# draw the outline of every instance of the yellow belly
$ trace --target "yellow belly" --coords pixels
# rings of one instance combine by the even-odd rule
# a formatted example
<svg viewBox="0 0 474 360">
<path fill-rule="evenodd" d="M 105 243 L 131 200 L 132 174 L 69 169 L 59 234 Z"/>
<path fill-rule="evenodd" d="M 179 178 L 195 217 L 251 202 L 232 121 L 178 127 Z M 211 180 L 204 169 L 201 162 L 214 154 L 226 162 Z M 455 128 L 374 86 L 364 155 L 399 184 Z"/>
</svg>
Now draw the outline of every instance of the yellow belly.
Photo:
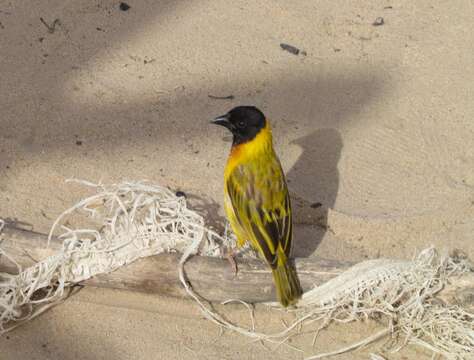
<svg viewBox="0 0 474 360">
<path fill-rule="evenodd" d="M 226 190 L 224 202 L 224 206 L 227 218 L 231 226 L 232 231 L 233 231 L 237 238 L 237 245 L 239 248 L 245 245 L 248 240 L 248 238 L 243 228 L 239 224 L 239 222 L 234 210 L 230 199 Z"/>
</svg>

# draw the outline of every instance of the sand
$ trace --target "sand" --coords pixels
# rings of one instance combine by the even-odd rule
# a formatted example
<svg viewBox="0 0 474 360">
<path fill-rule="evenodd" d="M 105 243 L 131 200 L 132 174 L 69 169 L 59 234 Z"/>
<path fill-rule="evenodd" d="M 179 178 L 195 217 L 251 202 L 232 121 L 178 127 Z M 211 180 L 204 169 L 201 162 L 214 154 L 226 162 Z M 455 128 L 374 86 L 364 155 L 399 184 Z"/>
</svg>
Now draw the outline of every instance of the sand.
<svg viewBox="0 0 474 360">
<path fill-rule="evenodd" d="M 81 187 L 64 183 L 70 177 L 114 183 L 123 179 L 146 179 L 184 191 L 202 204 L 210 223 L 222 223 L 222 173 L 230 143 L 223 129 L 210 126 L 207 121 L 239 104 L 255 104 L 272 120 L 276 148 L 288 176 L 296 214 L 295 254 L 308 257 L 315 252 L 328 257 L 357 260 L 380 257 L 409 258 L 429 244 L 448 250 L 460 248 L 474 258 L 474 104 L 472 100 L 474 37 L 471 24 L 474 13 L 472 2 L 386 1 L 294 1 L 290 2 L 198 1 L 133 1 L 128 11 L 120 11 L 118 1 L 44 1 L 33 6 L 27 2 L 1 2 L 0 7 L 0 216 L 35 231 L 46 232 L 57 215 L 87 192 Z M 272 353 L 242 337 L 229 334 L 217 338 L 218 330 L 202 318 L 191 302 L 119 292 L 87 289 L 33 322 L 0 339 L 1 359 L 107 359 L 192 358 L 225 359 L 303 358 L 299 352 L 283 347 Z M 338 348 L 377 325 L 369 324 L 333 328 L 320 339 L 320 351 Z M 382 344 L 339 359 L 367 358 L 367 352 L 379 350 Z M 279 322 L 279 316 L 258 308 L 263 322 Z M 298 56 L 282 50 L 279 43 L 288 43 L 302 50 Z M 246 313 L 237 307 L 230 314 L 246 322 Z M 387 359 L 411 358 L 408 351 L 398 355 L 386 354 Z M 309 356 L 312 344 L 302 340 L 300 346 Z M 208 96 L 235 96 L 230 100 L 216 100 Z M 377 17 L 384 17 L 383 26 L 372 25 Z"/>
</svg>

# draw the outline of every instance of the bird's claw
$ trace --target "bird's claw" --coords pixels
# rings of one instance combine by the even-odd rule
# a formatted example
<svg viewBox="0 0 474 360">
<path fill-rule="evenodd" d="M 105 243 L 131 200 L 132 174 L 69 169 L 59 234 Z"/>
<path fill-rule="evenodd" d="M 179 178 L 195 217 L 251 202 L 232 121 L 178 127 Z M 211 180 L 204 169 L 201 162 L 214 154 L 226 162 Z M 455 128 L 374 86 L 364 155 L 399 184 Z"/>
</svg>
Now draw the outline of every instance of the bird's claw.
<svg viewBox="0 0 474 360">
<path fill-rule="evenodd" d="M 231 266 L 234 273 L 234 277 L 237 276 L 238 270 L 237 261 L 236 263 L 235 254 L 236 256 L 235 251 L 231 250 L 230 251 L 226 251 L 226 252 L 224 256 L 229 262 Z"/>
</svg>

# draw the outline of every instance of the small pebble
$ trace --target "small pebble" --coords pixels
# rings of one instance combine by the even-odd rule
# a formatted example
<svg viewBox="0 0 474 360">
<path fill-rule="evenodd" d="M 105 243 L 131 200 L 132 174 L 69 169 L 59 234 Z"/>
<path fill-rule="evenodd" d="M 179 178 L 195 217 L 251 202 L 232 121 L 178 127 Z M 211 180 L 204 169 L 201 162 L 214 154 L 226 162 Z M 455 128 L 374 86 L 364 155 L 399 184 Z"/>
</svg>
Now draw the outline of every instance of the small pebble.
<svg viewBox="0 0 474 360">
<path fill-rule="evenodd" d="M 130 5 L 126 4 L 128 3 L 122 2 L 121 2 L 119 6 L 120 10 L 123 11 L 128 11 L 130 9 Z"/>
<path fill-rule="evenodd" d="M 76 145 L 81 146 L 83 144 L 81 140 L 77 140 L 76 143 Z"/>
<path fill-rule="evenodd" d="M 174 194 L 178 197 L 186 197 L 186 194 L 182 191 L 178 191 Z"/>
<path fill-rule="evenodd" d="M 372 25 L 375 26 L 380 26 L 384 25 L 384 21 L 383 17 L 377 17 L 373 23 Z"/>
<path fill-rule="evenodd" d="M 316 203 L 313 203 L 309 206 L 314 209 L 318 208 L 322 206 L 322 203 L 318 202 L 314 202 Z"/>
<path fill-rule="evenodd" d="M 300 52 L 301 51 L 297 48 L 291 45 L 283 43 L 281 43 L 280 46 L 282 50 L 287 51 L 294 55 L 298 55 Z"/>
</svg>

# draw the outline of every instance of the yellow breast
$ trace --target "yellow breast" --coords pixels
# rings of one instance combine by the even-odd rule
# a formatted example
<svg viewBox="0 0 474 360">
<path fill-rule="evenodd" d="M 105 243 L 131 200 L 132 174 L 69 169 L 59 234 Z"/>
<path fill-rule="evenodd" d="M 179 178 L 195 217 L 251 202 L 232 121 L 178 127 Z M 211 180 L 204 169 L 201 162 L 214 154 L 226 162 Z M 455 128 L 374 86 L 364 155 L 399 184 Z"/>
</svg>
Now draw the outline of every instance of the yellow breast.
<svg viewBox="0 0 474 360">
<path fill-rule="evenodd" d="M 229 175 L 230 175 L 236 166 L 246 163 L 254 159 L 260 155 L 273 152 L 272 143 L 272 134 L 268 119 L 266 125 L 256 136 L 255 138 L 250 141 L 237 145 L 232 147 L 227 163 L 224 176 L 226 180 Z"/>
</svg>

